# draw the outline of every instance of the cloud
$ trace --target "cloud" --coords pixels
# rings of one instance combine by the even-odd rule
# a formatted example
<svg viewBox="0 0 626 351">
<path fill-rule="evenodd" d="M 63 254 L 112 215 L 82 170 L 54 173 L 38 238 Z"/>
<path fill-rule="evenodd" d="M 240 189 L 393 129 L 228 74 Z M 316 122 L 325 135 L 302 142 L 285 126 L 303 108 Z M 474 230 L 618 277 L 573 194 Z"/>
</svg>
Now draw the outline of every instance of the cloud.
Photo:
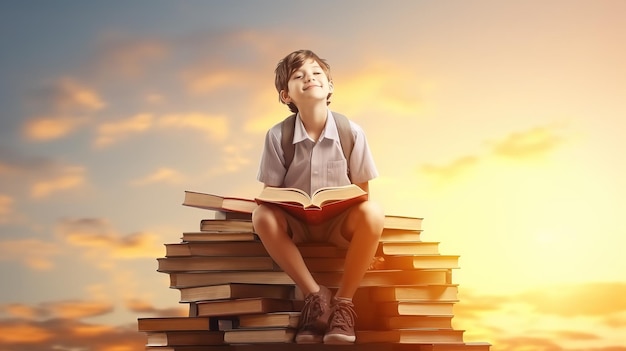
<svg viewBox="0 0 626 351">
<path fill-rule="evenodd" d="M 99 42 L 99 47 L 96 53 L 96 70 L 107 77 L 132 78 L 142 77 L 152 68 L 168 56 L 170 49 L 167 43 L 159 39 L 143 38 L 134 37 L 128 33 L 115 32 L 117 33 L 109 33 L 101 38 Z"/>
<path fill-rule="evenodd" d="M 591 282 L 589 283 L 565 285 L 539 289 L 527 292 L 518 296 L 518 300 L 532 306 L 538 312 L 545 314 L 552 314 L 565 317 L 584 316 L 603 316 L 615 313 L 626 312 L 626 299 L 622 298 L 626 295 L 626 283 L 622 282 Z"/>
<path fill-rule="evenodd" d="M 62 78 L 52 83 L 39 88 L 29 97 L 29 102 L 33 109 L 39 111 L 32 117 L 27 119 L 22 128 L 22 133 L 27 140 L 42 142 L 62 138 L 74 132 L 89 122 L 93 114 L 105 107 L 105 103 L 98 92 L 72 78 Z"/>
<path fill-rule="evenodd" d="M 200 113 L 189 113 L 185 114 L 178 114 L 166 115 L 158 119 L 158 125 L 160 128 L 171 129 L 193 130 L 206 135 L 212 140 L 219 142 L 226 140 L 229 135 L 229 123 L 228 118 L 221 116 L 217 116 Z"/>
<path fill-rule="evenodd" d="M 145 349 L 146 338 L 144 334 L 137 332 L 136 325 L 130 326 L 110 326 L 99 324 L 91 324 L 69 319 L 51 319 L 43 321 L 26 321 L 15 319 L 0 320 L 0 344 L 3 351 L 15 350 L 28 351 L 51 350 L 49 349 L 61 350 L 84 351 L 88 350 L 99 351 L 111 350 L 122 351 L 133 351 Z"/>
<path fill-rule="evenodd" d="M 0 225 L 7 223 L 10 221 L 14 211 L 13 207 L 14 199 L 10 196 L 0 193 Z M 0 170 L 0 174 L 2 173 Z"/>
<path fill-rule="evenodd" d="M 234 69 L 208 70 L 204 68 L 192 68 L 183 73 L 183 80 L 189 92 L 195 95 L 201 95 L 210 93 L 229 86 L 236 86 L 243 78 L 247 76 L 242 70 Z"/>
<path fill-rule="evenodd" d="M 68 219 L 66 218 L 59 221 L 57 225 L 56 232 L 68 243 L 74 246 L 92 249 L 101 253 L 104 252 L 111 258 L 122 259 L 129 259 L 149 257 L 154 258 L 161 254 L 161 244 L 158 243 L 158 236 L 154 234 L 145 232 L 139 232 L 126 235 L 122 235 L 114 230 L 106 220 L 98 218 L 90 218 Z M 87 258 L 97 257 L 103 265 L 107 263 L 102 261 L 101 255 L 94 255 L 92 251 L 84 253 Z"/>
<path fill-rule="evenodd" d="M 46 302 L 33 306 L 20 303 L 9 304 L 2 306 L 2 310 L 7 314 L 14 317 L 31 320 L 40 320 L 53 318 L 56 319 L 79 319 L 104 315 L 113 311 L 113 305 L 108 302 L 101 301 L 67 300 L 63 301 Z"/>
<path fill-rule="evenodd" d="M 51 110 L 61 114 L 65 114 L 74 115 L 89 112 L 94 112 L 100 110 L 106 106 L 106 104 L 103 99 L 97 91 L 83 83 L 78 81 L 74 78 L 64 77 L 50 84 L 45 84 L 41 87 L 35 90 L 31 97 L 30 102 L 43 108 L 47 111 Z"/>
<path fill-rule="evenodd" d="M 191 131 L 207 136 L 210 141 L 221 142 L 228 138 L 229 132 L 229 122 L 227 118 L 223 116 L 217 116 L 200 113 L 187 113 L 163 115 L 158 117 L 152 114 L 144 113 L 127 118 L 112 122 L 101 123 L 96 130 L 96 137 L 94 144 L 100 148 L 109 146 L 134 135 L 142 134 L 157 129 L 166 131 L 179 130 L 186 132 Z"/>
<path fill-rule="evenodd" d="M 125 303 L 127 309 L 135 313 L 138 313 L 143 315 L 148 314 L 158 317 L 166 317 L 177 316 L 184 317 L 189 315 L 189 311 L 188 308 L 182 307 L 177 307 L 162 309 L 157 308 L 143 300 L 137 299 L 127 299 Z"/>
<path fill-rule="evenodd" d="M 150 129 L 154 122 L 154 116 L 150 114 L 138 114 L 128 118 L 116 121 L 103 123 L 98 126 L 96 132 L 97 136 L 95 140 L 95 145 L 98 147 L 105 147 L 133 135 L 142 133 Z"/>
<path fill-rule="evenodd" d="M 340 100 L 342 106 L 360 109 L 353 111 L 345 111 L 351 115 L 359 115 L 375 113 L 382 113 L 392 116 L 409 116 L 414 117 L 423 110 L 423 100 L 420 95 L 420 91 L 424 89 L 422 81 L 419 77 L 406 76 L 413 73 L 399 67 L 403 66 L 385 60 L 369 58 L 366 65 L 349 74 L 345 80 L 335 82 L 335 92 L 331 98 L 331 104 L 334 97 Z"/>
<path fill-rule="evenodd" d="M 441 181 L 447 181 L 459 178 L 478 166 L 481 161 L 487 161 L 493 156 L 498 156 L 520 161 L 540 157 L 548 154 L 564 143 L 566 139 L 559 134 L 559 126 L 544 126 L 536 127 L 520 132 L 513 132 L 500 140 L 495 142 L 486 142 L 489 148 L 485 154 L 479 156 L 469 155 L 464 155 L 457 158 L 447 164 L 442 165 L 424 164 L 418 169 L 425 174 Z"/>
<path fill-rule="evenodd" d="M 34 323 L 21 321 L 12 322 L 0 321 L 0 344 L 3 344 L 7 346 L 11 345 L 34 344 L 38 344 L 42 342 L 50 340 L 53 337 L 54 333 Z"/>
<path fill-rule="evenodd" d="M 222 161 L 217 163 L 219 165 L 209 169 L 209 175 L 212 176 L 237 173 L 243 168 L 251 164 L 252 161 L 249 155 L 251 154 L 250 149 L 253 147 L 250 145 L 226 145 L 221 149 Z"/>
<path fill-rule="evenodd" d="M 47 179 L 37 180 L 32 184 L 30 193 L 33 198 L 43 198 L 58 192 L 76 189 L 80 188 L 86 184 L 85 175 L 85 168 L 80 166 L 67 166 L 60 169 L 57 174 Z"/>
<path fill-rule="evenodd" d="M 437 165 L 426 164 L 421 166 L 420 170 L 427 175 L 443 181 L 450 180 L 458 177 L 477 166 L 479 162 L 479 158 L 475 156 L 464 156 L 454 160 L 448 164 L 439 166 Z"/>
<path fill-rule="evenodd" d="M 24 194 L 34 199 L 41 200 L 53 195 L 63 193 L 67 194 L 72 191 L 83 190 L 87 183 L 86 169 L 82 166 L 66 164 L 50 158 L 26 155 L 0 146 L 0 194 L 23 200 Z M 22 222 L 28 219 L 22 218 L 26 215 L 13 213 L 13 218 Z"/>
<path fill-rule="evenodd" d="M 183 182 L 185 178 L 183 174 L 178 171 L 174 169 L 168 168 L 159 168 L 154 172 L 142 178 L 136 180 L 131 183 L 139 186 L 154 184 L 159 184 L 163 183 L 172 184 L 179 184 Z"/>
<path fill-rule="evenodd" d="M 46 271 L 52 269 L 54 265 L 52 258 L 60 254 L 60 249 L 57 244 L 43 241 L 36 239 L 16 239 L 12 240 L 6 240 L 0 241 L 0 260 L 20 262 L 28 267 L 38 271 Z"/>
<path fill-rule="evenodd" d="M 524 131 L 511 133 L 503 139 L 492 144 L 493 152 L 495 155 L 509 158 L 532 158 L 544 155 L 554 150 L 565 142 L 565 138 L 559 134 L 558 128 L 554 126 L 539 126 Z"/>
<path fill-rule="evenodd" d="M 521 336 L 523 337 L 501 338 L 494 342 L 495 348 L 494 346 L 494 351 L 500 350 L 513 351 L 523 351 L 527 350 L 540 351 L 564 351 L 566 350 L 554 341 L 547 338 L 527 337 Z"/>
<path fill-rule="evenodd" d="M 86 123 L 88 119 L 84 117 L 62 116 L 56 117 L 38 117 L 28 120 L 25 124 L 23 128 L 24 135 L 30 140 L 35 141 L 47 141 L 61 138 L 70 134 Z"/>
</svg>

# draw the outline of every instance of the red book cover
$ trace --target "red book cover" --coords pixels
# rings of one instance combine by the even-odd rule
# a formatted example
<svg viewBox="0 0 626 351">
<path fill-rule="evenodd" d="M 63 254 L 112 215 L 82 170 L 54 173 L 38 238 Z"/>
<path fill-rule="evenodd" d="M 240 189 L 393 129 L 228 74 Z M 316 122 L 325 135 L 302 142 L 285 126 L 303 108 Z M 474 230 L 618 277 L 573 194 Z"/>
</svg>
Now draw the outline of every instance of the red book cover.
<svg viewBox="0 0 626 351">
<path fill-rule="evenodd" d="M 359 187 L 353 184 L 347 186 L 322 188 L 318 190 L 310 196 L 300 189 L 288 188 L 280 188 L 266 187 L 260 195 L 255 199 L 258 204 L 264 203 L 276 205 L 280 207 L 292 215 L 311 224 L 317 224 L 329 219 L 333 218 L 354 205 L 367 200 L 368 194 Z"/>
</svg>

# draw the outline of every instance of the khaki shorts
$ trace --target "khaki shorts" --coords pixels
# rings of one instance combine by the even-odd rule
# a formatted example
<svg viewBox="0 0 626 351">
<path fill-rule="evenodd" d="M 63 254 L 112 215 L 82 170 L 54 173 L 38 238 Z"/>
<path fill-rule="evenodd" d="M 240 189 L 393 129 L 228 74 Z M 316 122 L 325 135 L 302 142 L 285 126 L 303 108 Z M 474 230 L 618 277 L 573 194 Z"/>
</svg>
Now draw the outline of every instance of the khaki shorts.
<svg viewBox="0 0 626 351">
<path fill-rule="evenodd" d="M 306 223 L 282 210 L 284 214 L 287 222 L 289 235 L 291 236 L 294 243 L 303 243 L 307 242 L 314 243 L 329 243 L 341 248 L 348 248 L 350 241 L 345 238 L 341 232 L 341 228 L 348 215 L 349 211 L 340 214 L 333 218 L 319 224 L 314 225 Z"/>
</svg>

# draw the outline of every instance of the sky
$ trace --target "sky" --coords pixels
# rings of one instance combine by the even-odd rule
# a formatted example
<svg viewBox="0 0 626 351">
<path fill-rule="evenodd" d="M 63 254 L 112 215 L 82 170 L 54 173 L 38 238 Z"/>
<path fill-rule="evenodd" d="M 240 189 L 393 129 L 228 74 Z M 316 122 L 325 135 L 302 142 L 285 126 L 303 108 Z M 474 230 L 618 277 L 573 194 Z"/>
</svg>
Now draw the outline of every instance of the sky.
<svg viewBox="0 0 626 351">
<path fill-rule="evenodd" d="M 279 59 L 295 49 L 311 49 L 330 63 L 335 88 L 330 107 L 364 127 L 380 176 L 370 183 L 372 198 L 382 204 L 386 214 L 424 217 L 422 240 L 440 242 L 441 254 L 460 255 L 461 269 L 454 271 L 453 280 L 460 284 L 460 301 L 455 309 L 454 327 L 465 330 L 465 340 L 491 342 L 493 351 L 626 351 L 626 279 L 623 230 L 626 211 L 626 163 L 621 152 L 626 149 L 626 21 L 625 1 L 345 1 L 176 1 L 154 0 L 84 2 L 79 0 L 39 1 L 8 0 L 0 3 L 0 264 L 0 350 L 75 350 L 126 351 L 143 349 L 145 338 L 135 330 L 138 317 L 183 315 L 185 311 L 165 274 L 156 272 L 157 258 L 165 255 L 163 244 L 178 242 L 183 231 L 195 231 L 209 212 L 181 206 L 185 190 L 252 198 L 262 189 L 256 178 L 265 131 L 290 113 L 273 90 L 273 71 Z"/>
</svg>

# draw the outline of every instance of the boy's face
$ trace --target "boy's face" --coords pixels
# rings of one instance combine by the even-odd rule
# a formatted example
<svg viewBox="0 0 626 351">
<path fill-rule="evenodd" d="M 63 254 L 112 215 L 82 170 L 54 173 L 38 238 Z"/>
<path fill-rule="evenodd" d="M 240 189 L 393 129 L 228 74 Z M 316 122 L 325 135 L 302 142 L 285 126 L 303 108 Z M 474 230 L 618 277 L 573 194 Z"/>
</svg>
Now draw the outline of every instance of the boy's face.
<svg viewBox="0 0 626 351">
<path fill-rule="evenodd" d="M 281 90 L 281 97 L 286 104 L 292 102 L 298 107 L 308 104 L 322 102 L 326 103 L 329 94 L 333 92 L 333 87 L 326 74 L 319 64 L 314 59 L 309 59 L 299 68 L 292 73 L 288 82 L 288 91 Z"/>
</svg>

